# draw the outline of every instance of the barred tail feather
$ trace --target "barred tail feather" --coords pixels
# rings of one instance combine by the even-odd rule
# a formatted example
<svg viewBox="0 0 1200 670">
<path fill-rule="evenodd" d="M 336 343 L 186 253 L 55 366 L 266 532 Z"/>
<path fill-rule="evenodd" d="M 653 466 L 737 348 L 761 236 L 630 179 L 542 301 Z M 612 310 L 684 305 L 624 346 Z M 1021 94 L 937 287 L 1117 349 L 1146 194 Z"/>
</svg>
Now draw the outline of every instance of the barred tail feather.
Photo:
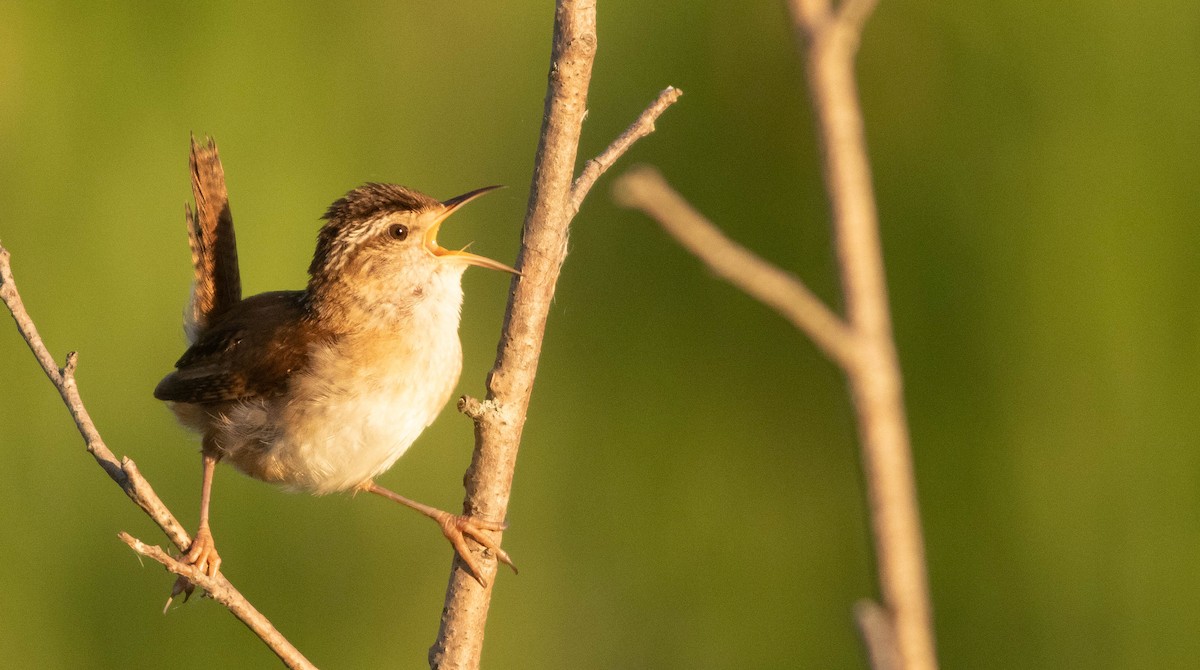
<svg viewBox="0 0 1200 670">
<path fill-rule="evenodd" d="M 226 310 L 241 299 L 241 287 L 234 230 L 223 170 L 215 142 L 209 137 L 202 146 L 193 135 L 189 160 L 195 209 L 184 206 L 194 271 L 194 282 L 190 301 L 185 313 L 185 328 L 189 341 L 193 342 Z"/>
</svg>

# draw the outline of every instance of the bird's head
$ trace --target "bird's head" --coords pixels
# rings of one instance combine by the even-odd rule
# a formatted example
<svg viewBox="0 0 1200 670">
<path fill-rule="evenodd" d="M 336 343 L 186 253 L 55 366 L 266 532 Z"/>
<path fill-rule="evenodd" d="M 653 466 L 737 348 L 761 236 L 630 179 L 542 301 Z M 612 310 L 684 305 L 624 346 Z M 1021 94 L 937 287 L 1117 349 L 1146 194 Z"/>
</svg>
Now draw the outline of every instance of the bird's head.
<svg viewBox="0 0 1200 670">
<path fill-rule="evenodd" d="M 517 274 L 516 270 L 500 262 L 462 250 L 447 249 L 438 243 L 437 236 L 443 222 L 462 205 L 499 186 L 484 187 L 444 201 L 439 201 L 412 189 L 392 184 L 368 183 L 351 191 L 331 205 L 323 217 L 326 221 L 319 234 L 316 250 L 310 268 L 309 295 L 317 302 L 344 304 L 351 301 L 363 301 L 371 305 L 393 304 L 402 307 L 426 300 L 436 300 L 443 297 L 455 299 L 455 309 L 461 300 L 460 278 L 468 266 L 473 265 Z"/>
</svg>

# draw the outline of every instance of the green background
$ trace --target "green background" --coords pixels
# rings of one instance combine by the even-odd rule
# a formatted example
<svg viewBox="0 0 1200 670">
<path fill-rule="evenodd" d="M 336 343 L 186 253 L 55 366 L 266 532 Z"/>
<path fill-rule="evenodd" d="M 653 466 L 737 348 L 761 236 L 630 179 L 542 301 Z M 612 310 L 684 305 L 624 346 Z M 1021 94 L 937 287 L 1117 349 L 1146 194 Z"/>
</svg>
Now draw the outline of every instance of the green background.
<svg viewBox="0 0 1200 670">
<path fill-rule="evenodd" d="M 1195 308 L 1200 205 L 1200 5 L 1190 1 L 937 3 L 883 1 L 866 32 L 859 69 L 926 533 L 940 656 L 946 668 L 1189 668 L 1200 655 L 1199 311 Z M 349 188 L 368 180 L 401 182 L 442 198 L 494 182 L 511 187 L 471 205 L 442 236 L 504 261 L 515 257 L 543 103 L 552 15 L 550 3 L 204 3 L 17 3 L 0 4 L 0 239 L 10 248 L 23 296 L 56 357 L 80 350 L 79 386 L 110 448 L 133 459 L 187 526 L 195 525 L 200 474 L 195 441 L 149 393 L 182 350 L 181 315 L 190 279 L 181 205 L 189 199 L 187 133 L 215 135 L 227 170 L 247 293 L 302 286 L 321 211 Z M 499 577 L 485 648 L 486 668 L 863 668 L 849 612 L 854 600 L 875 594 L 851 412 L 840 373 L 781 319 L 710 275 L 643 216 L 612 205 L 606 175 L 575 221 L 521 452 L 505 543 L 523 571 Z M 667 84 L 687 93 L 622 163 L 652 162 L 704 212 L 742 243 L 798 274 L 833 305 L 839 300 L 810 115 L 785 11 L 779 2 L 623 1 L 600 3 L 599 51 L 580 156 L 594 156 Z M 165 540 L 88 458 L 60 402 L 12 328 L 0 326 L 0 660 L 6 667 L 271 667 L 274 659 L 233 617 L 206 599 L 160 614 L 172 578 L 115 539 L 121 529 L 158 544 Z M 432 523 L 379 499 L 288 495 L 222 467 L 216 480 L 213 525 L 228 577 L 322 668 L 420 667 L 437 630 L 451 552 Z M 449 410 L 380 483 L 430 504 L 456 509 L 473 438 L 469 421 Z M 509 280 L 476 269 L 466 275 L 463 393 L 479 394 L 492 360 Z"/>
</svg>

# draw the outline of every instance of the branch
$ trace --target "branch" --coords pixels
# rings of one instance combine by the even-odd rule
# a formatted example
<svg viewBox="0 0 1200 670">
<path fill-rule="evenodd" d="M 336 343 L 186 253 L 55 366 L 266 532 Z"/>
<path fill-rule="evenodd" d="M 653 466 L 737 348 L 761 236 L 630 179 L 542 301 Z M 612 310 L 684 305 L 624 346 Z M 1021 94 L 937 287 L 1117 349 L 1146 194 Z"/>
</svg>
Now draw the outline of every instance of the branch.
<svg viewBox="0 0 1200 670">
<path fill-rule="evenodd" d="M 881 595 L 893 630 L 899 669 L 906 670 L 934 670 L 937 666 L 923 543 L 911 449 L 902 390 L 902 376 L 892 330 L 878 220 L 861 111 L 854 73 L 854 62 L 862 28 L 877 0 L 842 0 L 831 20 L 815 21 L 810 13 L 794 11 L 795 32 L 805 55 L 806 75 L 824 158 L 824 178 L 832 212 L 834 235 L 848 322 L 859 337 L 860 353 L 854 365 L 845 368 L 856 412 Z M 793 10 L 806 0 L 793 0 Z"/>
<path fill-rule="evenodd" d="M 811 39 L 824 38 L 837 30 L 841 36 L 849 38 L 853 44 L 857 45 L 865 23 L 876 7 L 878 0 L 842 0 L 836 9 L 832 9 L 829 0 L 789 0 L 795 27 L 804 31 L 807 37 Z"/>
<path fill-rule="evenodd" d="M 208 577 L 203 570 L 177 560 L 159 547 L 146 544 L 123 531 L 117 536 L 135 552 L 159 562 L 172 573 L 184 577 L 204 589 L 207 595 L 227 608 L 266 644 L 288 668 L 316 669 L 313 665 L 291 645 L 289 641 L 230 584 L 220 573 L 215 577 Z"/>
<path fill-rule="evenodd" d="M 682 96 L 682 91 L 669 85 L 650 106 L 646 108 L 638 118 L 598 156 L 588 161 L 573 185 L 571 192 L 571 217 L 577 213 L 584 199 L 598 178 L 614 164 L 636 141 L 654 132 L 656 119 Z"/>
<path fill-rule="evenodd" d="M 806 74 L 823 152 L 826 189 L 831 204 L 836 251 L 847 314 L 844 320 L 829 312 L 803 285 L 724 237 L 652 171 L 633 171 L 618 182 L 618 199 L 655 217 L 677 240 L 729 281 L 786 316 L 844 369 L 856 412 L 880 588 L 885 606 L 858 607 L 859 619 L 874 668 L 881 670 L 934 670 L 937 666 L 922 537 L 899 363 L 892 332 L 876 209 L 853 68 L 862 28 L 878 0 L 842 0 L 834 10 L 829 0 L 790 0 L 795 30 L 805 52 Z"/>
<path fill-rule="evenodd" d="M 557 0 L 550 71 L 543 118 L 521 248 L 516 265 L 521 274 L 513 279 L 495 364 L 488 378 L 487 408 L 475 419 L 476 447 L 464 480 L 466 491 L 464 513 L 500 520 L 505 518 L 515 469 L 515 462 L 543 341 L 544 329 L 557 280 L 567 252 L 567 234 L 571 217 L 570 200 L 574 169 L 597 42 L 595 0 Z M 481 586 L 465 569 L 456 555 L 450 578 L 438 637 L 429 653 L 430 668 L 455 669 L 479 668 L 484 630 L 496 568 L 495 560 L 482 561 L 488 587 Z"/>
<path fill-rule="evenodd" d="M 869 19 L 878 3 L 878 0 L 844 0 L 838 9 L 838 19 L 844 30 L 855 35 L 860 36 L 867 20 Z"/>
<path fill-rule="evenodd" d="M 727 237 L 713 224 L 698 212 L 671 187 L 654 168 L 642 166 L 631 169 L 620 177 L 614 186 L 614 195 L 619 205 L 638 209 L 657 221 L 682 246 L 700 259 L 716 274 L 774 310 L 811 338 L 817 346 L 833 360 L 844 366 L 851 364 L 856 351 L 853 331 L 796 277 L 783 271 Z"/>
<path fill-rule="evenodd" d="M 18 330 L 47 376 L 58 391 L 77 426 L 89 453 L 135 504 L 149 516 L 181 551 L 190 546 L 190 537 L 140 473 L 132 460 L 127 458 L 118 461 L 103 441 L 79 395 L 75 374 L 78 358 L 75 352 L 68 353 L 65 366 L 60 369 L 46 347 L 24 305 L 12 275 L 10 252 L 0 244 L 0 297 L 11 313 Z M 193 580 L 224 605 L 260 638 L 290 668 L 311 668 L 315 667 L 221 575 L 213 579 L 197 576 Z M 147 546 L 123 533 L 120 537 L 138 552 L 148 555 L 137 548 Z M 190 567 L 181 565 L 156 546 L 146 550 L 155 550 L 182 570 L 193 572 Z M 177 574 L 185 573 L 172 569 Z"/>
<path fill-rule="evenodd" d="M 569 225 L 585 196 L 598 177 L 638 139 L 652 132 L 654 120 L 682 93 L 668 87 L 632 126 L 574 179 L 574 170 L 597 42 L 595 0 L 557 0 L 552 51 L 543 121 L 520 250 L 516 265 L 521 274 L 513 280 L 495 363 L 487 379 L 488 394 L 484 401 L 464 396 L 458 408 L 474 420 L 476 440 L 472 461 L 464 477 L 465 490 L 464 513 L 497 520 L 505 518 L 512 487 L 516 459 L 543 342 L 545 327 L 559 274 L 566 257 Z M 478 669 L 496 567 L 494 558 L 481 561 L 488 586 L 480 586 L 455 556 L 438 636 L 429 653 L 430 667 L 440 669 Z"/>
<path fill-rule="evenodd" d="M 870 666 L 874 670 L 900 670 L 900 662 L 895 636 L 891 621 L 892 618 L 884 608 L 869 599 L 864 599 L 855 604 L 854 617 L 860 633 L 860 637 L 867 652 Z"/>
<path fill-rule="evenodd" d="M 789 5 L 798 25 L 803 25 L 807 30 L 814 31 L 831 18 L 830 0 L 789 0 Z"/>
</svg>

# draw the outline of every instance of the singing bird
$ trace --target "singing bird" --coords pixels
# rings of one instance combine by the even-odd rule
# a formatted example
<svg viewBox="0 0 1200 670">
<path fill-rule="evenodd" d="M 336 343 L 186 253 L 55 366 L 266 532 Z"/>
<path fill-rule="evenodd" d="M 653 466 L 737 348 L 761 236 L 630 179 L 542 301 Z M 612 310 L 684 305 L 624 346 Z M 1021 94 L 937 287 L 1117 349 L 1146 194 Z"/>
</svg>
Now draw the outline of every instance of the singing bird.
<svg viewBox="0 0 1200 670">
<path fill-rule="evenodd" d="M 401 185 L 369 183 L 350 191 L 327 208 L 304 290 L 268 292 L 242 299 L 235 238 L 221 163 L 213 140 L 201 145 L 192 139 L 190 161 L 196 209 L 186 214 L 195 278 L 184 327 L 191 345 L 154 390 L 155 397 L 166 402 L 182 424 L 201 434 L 202 484 L 199 527 L 182 560 L 213 577 L 221 566 L 208 521 L 215 465 L 222 460 L 255 479 L 314 494 L 367 491 L 398 502 L 435 520 L 477 580 L 486 585 L 478 562 L 463 538 L 469 536 L 515 570 L 511 560 L 486 531 L 503 530 L 505 523 L 446 512 L 407 499 L 374 483 L 412 444 L 447 403 L 463 367 L 459 332 L 463 272 L 471 265 L 518 274 L 514 268 L 484 257 L 439 246 L 436 236 L 443 222 L 462 205 L 498 187 L 481 188 L 442 202 Z M 170 596 L 191 592 L 193 585 L 181 576 Z"/>
</svg>

